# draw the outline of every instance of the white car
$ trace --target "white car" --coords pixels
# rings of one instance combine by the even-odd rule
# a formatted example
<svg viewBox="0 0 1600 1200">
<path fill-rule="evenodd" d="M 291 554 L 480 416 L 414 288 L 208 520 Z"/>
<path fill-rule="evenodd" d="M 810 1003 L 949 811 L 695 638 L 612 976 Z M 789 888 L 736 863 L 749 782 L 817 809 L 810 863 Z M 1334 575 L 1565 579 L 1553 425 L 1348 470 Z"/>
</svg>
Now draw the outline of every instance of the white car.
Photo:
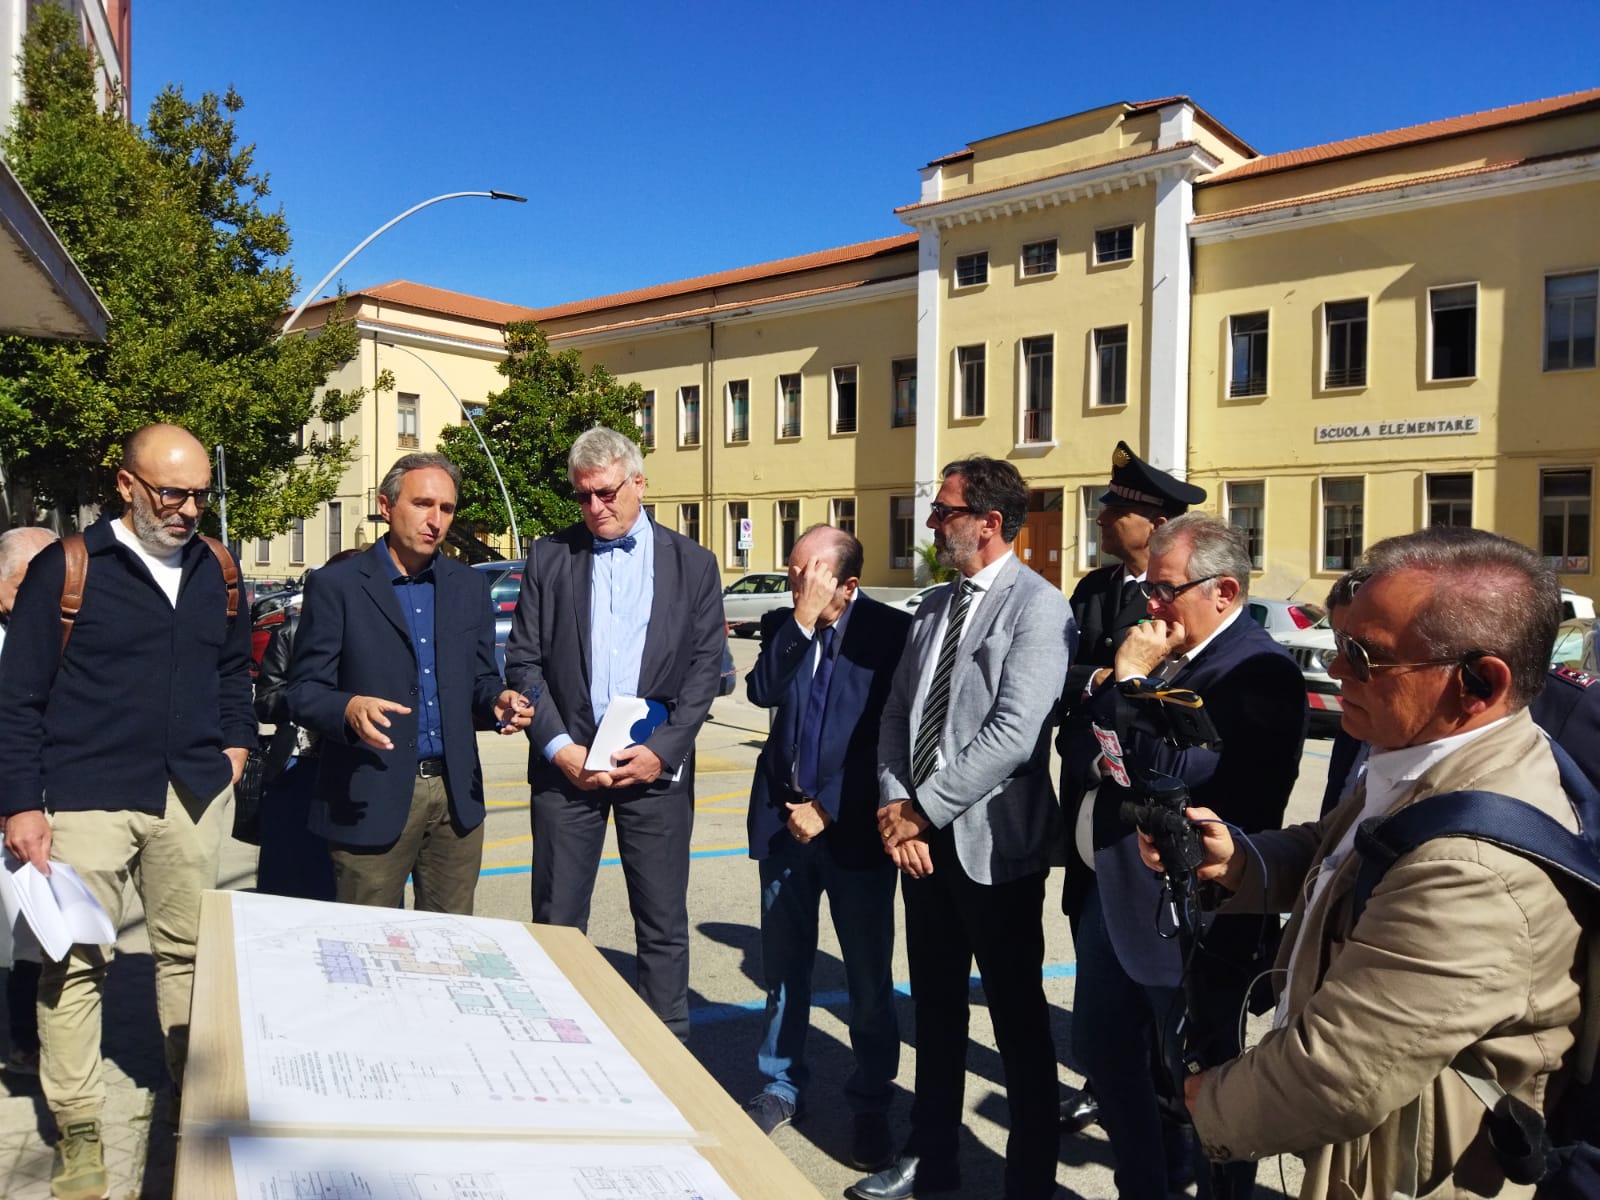
<svg viewBox="0 0 1600 1200">
<path fill-rule="evenodd" d="M 753 636 L 758 632 L 762 616 L 769 610 L 786 606 L 791 603 L 787 572 L 758 572 L 742 576 L 724 589 L 723 598 L 725 616 L 730 634 L 743 637 Z"/>
<path fill-rule="evenodd" d="M 1596 616 L 1594 601 L 1590 598 L 1563 587 L 1561 591 L 1562 615 L 1563 620 L 1580 619 L 1594 620 Z"/>
<path fill-rule="evenodd" d="M 945 584 L 937 583 L 918 590 L 908 597 L 890 602 L 890 606 L 903 609 L 912 612 L 916 612 L 925 600 Z"/>
<path fill-rule="evenodd" d="M 1342 706 L 1340 682 L 1329 675 L 1328 668 L 1337 653 L 1333 632 L 1324 614 L 1313 627 L 1283 632 L 1268 631 L 1294 658 L 1304 677 L 1310 714 L 1309 731 L 1311 736 L 1330 737 L 1336 732 L 1342 719 Z"/>
</svg>

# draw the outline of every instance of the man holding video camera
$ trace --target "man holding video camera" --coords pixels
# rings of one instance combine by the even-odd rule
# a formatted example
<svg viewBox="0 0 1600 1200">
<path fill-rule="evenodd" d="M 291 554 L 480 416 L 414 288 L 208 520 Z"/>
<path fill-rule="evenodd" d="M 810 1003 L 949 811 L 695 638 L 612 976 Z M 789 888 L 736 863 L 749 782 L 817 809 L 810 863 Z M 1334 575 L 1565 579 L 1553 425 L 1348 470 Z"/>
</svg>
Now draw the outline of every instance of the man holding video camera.
<svg viewBox="0 0 1600 1200">
<path fill-rule="evenodd" d="M 1134 827 L 1122 817 L 1122 804 L 1146 798 L 1143 783 L 1152 772 L 1172 777 L 1187 787 L 1191 804 L 1209 806 L 1247 831 L 1278 827 L 1297 774 L 1307 717 L 1303 677 L 1291 657 L 1246 612 L 1251 562 L 1243 533 L 1206 514 L 1191 512 L 1171 520 L 1153 534 L 1146 583 L 1149 619 L 1130 630 L 1110 666 L 1094 674 L 1088 706 L 1100 740 L 1093 754 L 1078 753 L 1064 766 L 1092 790 L 1080 810 L 1074 850 L 1095 873 L 1079 922 L 1072 1039 L 1074 1058 L 1089 1077 L 1114 1154 L 1117 1191 L 1122 1200 L 1163 1200 L 1185 1186 L 1197 1156 L 1176 1083 L 1185 1052 L 1213 1064 L 1238 1055 L 1240 1014 L 1253 977 L 1275 946 L 1276 919 L 1263 916 L 1217 918 L 1186 968 L 1158 879 L 1141 864 Z M 1193 729 L 1197 710 L 1207 715 L 1216 735 L 1207 745 L 1174 746 L 1162 736 L 1171 725 L 1159 700 L 1133 697 L 1176 688 L 1199 696 L 1201 709 L 1172 705 Z M 1201 1182 L 1201 1196 L 1243 1197 L 1252 1189 L 1254 1164 L 1231 1164 Z M 1186 984 L 1197 1010 L 1184 1022 Z M 1174 1081 L 1158 1092 L 1155 1077 Z"/>
<path fill-rule="evenodd" d="M 1356 832 L 1368 818 L 1384 818 L 1433 797 L 1471 790 L 1504 798 L 1508 831 L 1527 829 L 1514 801 L 1533 807 L 1570 832 L 1579 826 L 1546 740 L 1525 711 L 1543 687 L 1557 620 L 1557 580 L 1535 551 L 1492 533 L 1458 528 L 1432 528 L 1381 542 L 1368 553 L 1373 575 L 1356 592 L 1339 630 L 1339 655 L 1329 668 L 1343 687 L 1345 728 L 1372 746 L 1364 777 L 1350 795 L 1317 822 L 1239 840 L 1197 805 L 1187 815 L 1203 823 L 1205 858 L 1195 873 L 1233 895 L 1226 909 L 1293 911 L 1283 940 L 1277 1026 L 1245 1055 L 1186 1081 L 1187 1100 L 1208 1155 L 1221 1160 L 1296 1152 L 1306 1164 L 1302 1197 L 1531 1196 L 1531 1184 L 1513 1182 L 1489 1137 L 1494 1124 L 1480 1095 L 1487 1079 L 1537 1113 L 1547 1113 L 1576 1069 L 1577 1034 L 1583 1024 L 1584 930 L 1592 908 L 1531 857 L 1477 837 L 1439 836 L 1395 857 L 1356 912 L 1355 893 L 1365 854 Z"/>
</svg>

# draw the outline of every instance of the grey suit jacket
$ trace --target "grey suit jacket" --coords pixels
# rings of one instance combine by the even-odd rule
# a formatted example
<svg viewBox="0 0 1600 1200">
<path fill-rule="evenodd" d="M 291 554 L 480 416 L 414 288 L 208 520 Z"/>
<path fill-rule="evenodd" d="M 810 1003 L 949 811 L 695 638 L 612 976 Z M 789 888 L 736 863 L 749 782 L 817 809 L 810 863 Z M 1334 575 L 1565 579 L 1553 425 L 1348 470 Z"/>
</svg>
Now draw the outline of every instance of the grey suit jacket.
<svg viewBox="0 0 1600 1200">
<path fill-rule="evenodd" d="M 932 644 L 956 590 L 952 584 L 924 601 L 917 614 L 884 711 L 879 742 L 880 807 L 913 796 L 935 827 L 952 826 L 958 858 L 970 878 L 982 884 L 998 884 L 1046 869 L 1059 859 L 1061 814 L 1049 773 L 1049 734 L 1077 632 L 1068 602 L 1061 592 L 1014 557 L 1006 563 L 964 634 L 952 681 L 950 704 L 941 747 L 944 763 L 917 790 L 912 786 L 910 714 L 924 663 L 930 672 L 938 649 Z"/>
<path fill-rule="evenodd" d="M 530 550 L 506 651 L 505 676 L 510 687 L 524 691 L 536 685 L 542 692 L 530 728 L 530 782 L 537 791 L 559 786 L 562 776 L 544 759 L 543 746 L 564 731 L 579 745 L 590 746 L 597 724 L 590 699 L 591 655 L 590 610 L 593 538 L 581 522 L 536 542 Z M 663 772 L 650 791 L 692 789 L 694 740 L 718 690 L 725 633 L 719 574 L 714 556 L 696 543 L 651 523 L 655 551 L 653 596 L 639 679 L 640 695 L 666 704 L 669 716 L 644 742 L 662 759 Z"/>
</svg>

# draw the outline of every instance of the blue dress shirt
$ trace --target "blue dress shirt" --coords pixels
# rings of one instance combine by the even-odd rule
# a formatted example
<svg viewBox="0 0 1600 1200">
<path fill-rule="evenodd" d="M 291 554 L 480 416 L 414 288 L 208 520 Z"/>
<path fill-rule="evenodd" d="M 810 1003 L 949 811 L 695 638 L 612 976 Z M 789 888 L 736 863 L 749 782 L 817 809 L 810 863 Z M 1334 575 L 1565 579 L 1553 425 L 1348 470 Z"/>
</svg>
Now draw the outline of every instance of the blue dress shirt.
<svg viewBox="0 0 1600 1200">
<path fill-rule="evenodd" d="M 418 717 L 417 756 L 420 760 L 444 755 L 437 674 L 435 668 L 435 592 L 432 566 L 414 576 L 403 575 L 390 553 L 380 556 L 387 574 L 395 588 L 395 597 L 405 617 L 418 663 Z"/>
</svg>

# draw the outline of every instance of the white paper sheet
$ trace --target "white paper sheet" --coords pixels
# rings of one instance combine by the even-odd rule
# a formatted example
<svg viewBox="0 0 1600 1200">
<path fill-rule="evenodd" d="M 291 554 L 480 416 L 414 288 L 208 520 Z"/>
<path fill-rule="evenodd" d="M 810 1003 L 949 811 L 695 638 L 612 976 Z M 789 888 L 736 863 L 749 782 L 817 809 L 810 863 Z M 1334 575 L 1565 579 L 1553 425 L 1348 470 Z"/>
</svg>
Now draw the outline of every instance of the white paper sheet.
<svg viewBox="0 0 1600 1200">
<path fill-rule="evenodd" d="M 690 1135 L 688 1123 L 526 930 L 515 922 L 234 893 L 232 903 L 249 1117 L 254 1122 L 521 1133 L 622 1132 L 637 1137 Z"/>
<path fill-rule="evenodd" d="M 536 1196 L 540 1200 L 737 1200 L 737 1196 L 710 1164 L 691 1147 L 676 1145 L 583 1144 L 431 1140 L 424 1142 L 337 1139 L 233 1138 L 229 1143 L 238 1197 L 242 1200 L 527 1200 Z"/>
<path fill-rule="evenodd" d="M 584 765 L 589 771 L 606 771 L 614 766 L 612 755 L 620 750 L 643 741 L 666 719 L 667 713 L 664 704 L 633 696 L 616 696 L 610 701 L 594 737 Z"/>
<path fill-rule="evenodd" d="M 5 910 L 7 926 L 13 924 L 19 914 L 34 932 L 42 949 L 54 961 L 63 961 L 73 944 L 114 945 L 117 939 L 116 931 L 105 911 L 88 890 L 73 868 L 64 863 L 52 862 L 50 875 L 45 875 L 28 862 L 18 860 L 6 851 L 0 871 L 0 906 Z"/>
</svg>

